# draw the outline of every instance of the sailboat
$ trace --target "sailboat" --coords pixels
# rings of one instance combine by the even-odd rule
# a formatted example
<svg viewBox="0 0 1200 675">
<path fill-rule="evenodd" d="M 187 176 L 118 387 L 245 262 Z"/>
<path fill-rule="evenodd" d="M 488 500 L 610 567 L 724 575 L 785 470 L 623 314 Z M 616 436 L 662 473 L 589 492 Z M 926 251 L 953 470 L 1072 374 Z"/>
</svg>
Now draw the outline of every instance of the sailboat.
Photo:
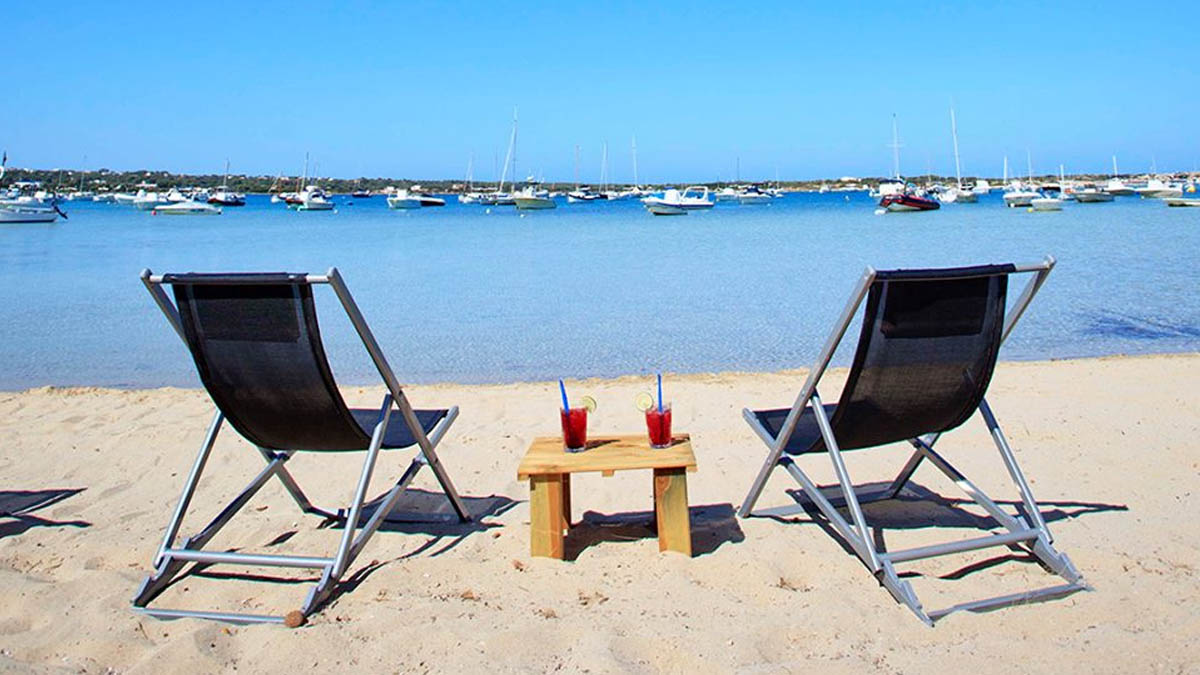
<svg viewBox="0 0 1200 675">
<path fill-rule="evenodd" d="M 592 190 L 590 186 L 580 184 L 580 145 L 575 145 L 575 188 L 567 193 L 567 199 L 568 203 L 578 203 L 595 201 L 605 199 L 605 196 Z"/>
<path fill-rule="evenodd" d="M 460 204 L 474 204 L 480 202 L 482 195 L 474 190 L 473 183 L 473 167 L 474 153 L 469 156 L 465 180 L 465 189 L 463 193 L 459 194 L 457 198 Z"/>
<path fill-rule="evenodd" d="M 1114 196 L 1131 196 L 1135 193 L 1134 189 L 1125 184 L 1119 177 L 1117 163 L 1117 159 L 1114 153 L 1112 157 L 1113 169 L 1113 176 L 1106 184 L 1105 191 Z"/>
<path fill-rule="evenodd" d="M 1065 192 L 1065 179 L 1063 166 L 1060 165 L 1059 198 L 1052 197 L 1040 192 L 1038 197 L 1031 200 L 1031 207 L 1036 211 L 1061 211 L 1062 209 L 1064 200 L 1062 196 Z"/>
<path fill-rule="evenodd" d="M 504 185 L 507 179 L 508 172 L 511 164 L 515 177 L 515 168 L 516 164 L 515 149 L 518 130 L 518 110 L 514 107 L 513 123 L 509 146 L 506 155 L 499 183 L 495 191 L 481 195 L 478 203 L 488 205 L 514 205 L 515 201 L 512 196 L 504 191 Z"/>
<path fill-rule="evenodd" d="M 245 206 L 245 196 L 229 189 L 228 184 L 228 177 L 230 161 L 227 158 L 224 177 L 222 183 L 212 195 L 207 200 L 208 203 L 222 206 Z"/>
<path fill-rule="evenodd" d="M 972 190 L 965 189 L 962 182 L 961 171 L 961 166 L 957 133 L 955 112 L 952 106 L 950 114 L 956 173 L 956 186 L 942 193 L 941 198 L 944 202 L 971 203 L 978 203 L 978 194 Z"/>
<path fill-rule="evenodd" d="M 899 153 L 898 128 L 895 115 L 893 115 L 893 140 L 891 145 L 893 149 L 894 181 L 901 185 L 900 189 L 883 191 L 883 183 L 880 188 L 882 195 L 879 205 L 882 210 L 876 212 L 910 212 L 938 210 L 941 203 L 929 197 L 901 178 L 899 166 Z"/>
<path fill-rule="evenodd" d="M 1022 184 L 1020 180 L 1015 179 L 1011 182 L 1008 181 L 1008 160 L 1007 155 L 1004 159 L 1004 180 L 1006 186 L 1003 198 L 1006 205 L 1011 208 L 1024 207 L 1030 207 L 1033 200 L 1039 197 L 1039 193 Z M 1027 150 L 1027 161 L 1029 165 L 1029 179 L 1032 184 L 1031 157 Z"/>
</svg>

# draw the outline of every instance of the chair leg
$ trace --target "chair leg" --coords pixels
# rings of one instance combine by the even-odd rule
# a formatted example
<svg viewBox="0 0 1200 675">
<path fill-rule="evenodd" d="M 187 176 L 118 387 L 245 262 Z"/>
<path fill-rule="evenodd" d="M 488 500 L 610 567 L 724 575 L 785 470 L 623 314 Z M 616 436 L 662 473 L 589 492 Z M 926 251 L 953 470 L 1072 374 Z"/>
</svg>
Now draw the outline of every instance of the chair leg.
<svg viewBox="0 0 1200 675">
<path fill-rule="evenodd" d="M 880 569 L 880 563 L 868 530 L 853 483 L 849 475 L 828 419 L 818 394 L 814 392 L 811 401 L 819 428 L 827 448 L 841 487 L 845 503 L 852 516 L 862 548 L 860 554 L 866 552 L 864 562 L 868 564 L 873 573 Z"/>
<path fill-rule="evenodd" d="M 423 433 L 415 435 L 420 441 L 421 455 L 424 460 L 430 467 L 461 522 L 470 522 L 473 518 L 459 494 L 436 452 L 436 447 L 445 433 L 456 418 L 458 413 L 458 408 L 454 407 L 430 437 L 425 437 Z M 415 416 L 406 400 L 401 407 L 401 411 L 413 429 L 420 430 Z"/>
<path fill-rule="evenodd" d="M 923 460 L 924 456 L 920 449 L 916 449 L 912 454 L 897 476 L 892 482 L 887 490 L 887 499 L 895 499 L 901 492 Z"/>
<path fill-rule="evenodd" d="M 781 464 L 781 459 L 783 452 L 783 446 L 763 428 L 750 410 L 744 408 L 743 417 L 751 427 L 770 448 L 768 455 L 751 486 L 749 491 L 738 510 L 738 516 L 742 518 L 749 517 L 766 484 L 772 471 Z"/>
<path fill-rule="evenodd" d="M 278 457 L 260 471 L 256 477 L 199 532 L 186 539 L 179 550 L 173 547 L 184 514 L 193 496 L 199 479 L 212 448 L 212 444 L 220 424 L 220 413 L 218 413 L 191 474 L 185 484 L 184 493 L 168 527 L 167 533 L 155 560 L 155 571 L 143 581 L 133 600 L 135 607 L 144 607 L 165 588 L 186 564 L 189 560 L 180 558 L 175 552 L 180 551 L 194 552 L 199 550 L 220 531 L 282 466 L 287 459 L 287 455 Z"/>
</svg>

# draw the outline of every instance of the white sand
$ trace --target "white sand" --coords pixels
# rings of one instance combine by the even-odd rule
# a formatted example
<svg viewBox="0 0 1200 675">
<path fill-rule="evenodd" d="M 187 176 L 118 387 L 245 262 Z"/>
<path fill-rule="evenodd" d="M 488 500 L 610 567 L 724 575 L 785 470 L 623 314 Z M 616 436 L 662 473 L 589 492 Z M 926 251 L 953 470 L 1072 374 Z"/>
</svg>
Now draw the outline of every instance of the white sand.
<svg viewBox="0 0 1200 675">
<path fill-rule="evenodd" d="M 236 627 L 196 620 L 163 622 L 136 615 L 128 602 L 146 572 L 210 417 L 211 405 L 203 391 L 46 389 L 0 395 L 0 499 L 11 505 L 14 491 L 85 489 L 18 519 L 0 516 L 0 670 L 188 672 L 362 669 L 366 671 L 490 671 L 843 672 L 1200 672 L 1200 428 L 1200 354 L 1000 364 L 989 398 L 1038 496 L 1057 542 L 1096 589 L 1066 599 L 983 614 L 955 613 L 930 630 L 880 588 L 862 565 L 808 517 L 789 522 L 733 516 L 766 452 L 741 419 L 740 408 L 790 405 L 803 373 L 668 376 L 676 430 L 691 432 L 700 468 L 689 480 L 696 558 L 660 553 L 643 520 L 608 526 L 600 515 L 643 513 L 652 507 L 649 473 L 575 477 L 574 563 L 529 558 L 527 488 L 514 474 L 519 458 L 533 436 L 557 433 L 557 393 L 550 383 L 485 386 L 417 386 L 407 391 L 418 408 L 460 404 L 462 413 L 440 450 L 463 495 L 508 497 L 519 502 L 474 530 L 429 528 L 379 532 L 351 570 L 352 586 L 297 631 L 275 626 Z M 1061 582 L 1059 578 L 1002 549 L 905 565 L 928 608 Z M 329 556 L 340 532 L 300 514 L 277 484 L 269 484 L 212 547 Z M 308 586 L 294 583 L 191 576 L 162 594 L 158 606 L 281 614 L 300 605 Z M 866 508 L 891 549 L 980 534 L 950 507 L 891 503 Z M 220 438 L 185 531 L 196 530 L 263 465 L 257 454 L 228 427 Z M 996 499 L 1017 499 L 978 416 L 937 446 Z M 591 434 L 639 432 L 643 427 L 631 400 L 649 381 L 626 378 L 573 384 L 574 393 L 595 395 L 600 406 L 590 425 Z M 353 488 L 361 457 L 299 456 L 290 467 L 318 504 L 343 504 Z M 890 479 L 908 454 L 899 448 L 849 454 L 851 473 L 861 482 Z M 935 469 L 923 468 L 915 478 L 920 487 L 954 499 L 961 496 Z M 777 471 L 759 506 L 786 504 L 790 478 Z M 378 487 L 404 470 L 408 452 L 381 460 Z M 307 579 L 304 572 L 216 567 L 208 570 Z M 377 406 L 382 389 L 347 390 L 351 403 Z M 823 481 L 832 475 L 825 457 L 802 460 Z M 832 402 L 844 371 L 835 371 L 824 398 Z M 428 470 L 416 482 L 424 490 L 437 486 Z"/>
</svg>

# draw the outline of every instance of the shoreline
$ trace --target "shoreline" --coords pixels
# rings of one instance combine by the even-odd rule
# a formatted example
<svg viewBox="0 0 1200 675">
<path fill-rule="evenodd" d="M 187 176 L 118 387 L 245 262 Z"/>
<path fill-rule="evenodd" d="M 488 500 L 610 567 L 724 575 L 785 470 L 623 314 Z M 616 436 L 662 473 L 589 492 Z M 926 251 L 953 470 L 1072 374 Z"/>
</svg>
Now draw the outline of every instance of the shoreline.
<svg viewBox="0 0 1200 675">
<path fill-rule="evenodd" d="M 133 392 L 167 390 L 186 391 L 203 391 L 197 380 L 197 386 L 165 385 L 161 386 L 69 384 L 41 384 L 18 389 L 0 388 L 0 396 L 42 391 L 70 392 L 91 391 Z M 1200 349 L 1144 353 L 1121 353 L 1093 356 L 1074 356 L 1022 359 L 999 359 L 996 367 L 1026 364 L 1047 364 L 1086 361 L 1103 361 L 1133 359 L 1153 359 L 1179 357 L 1200 357 Z M 727 370 L 686 372 L 662 371 L 664 379 L 688 380 L 693 379 L 716 379 L 751 376 L 806 376 L 811 366 L 774 370 Z M 525 385 L 556 385 L 556 379 L 499 380 L 460 382 L 449 380 L 427 382 L 421 381 L 406 381 L 398 374 L 403 388 L 444 388 L 453 387 L 480 388 Z M 564 378 L 565 381 L 583 384 L 626 383 L 654 377 L 653 371 L 642 374 L 625 373 L 613 376 L 591 376 L 580 378 Z M 342 389 L 382 387 L 382 382 L 363 383 L 348 381 L 338 383 Z M 832 373 L 848 370 L 849 365 L 837 364 L 827 368 Z"/>
</svg>

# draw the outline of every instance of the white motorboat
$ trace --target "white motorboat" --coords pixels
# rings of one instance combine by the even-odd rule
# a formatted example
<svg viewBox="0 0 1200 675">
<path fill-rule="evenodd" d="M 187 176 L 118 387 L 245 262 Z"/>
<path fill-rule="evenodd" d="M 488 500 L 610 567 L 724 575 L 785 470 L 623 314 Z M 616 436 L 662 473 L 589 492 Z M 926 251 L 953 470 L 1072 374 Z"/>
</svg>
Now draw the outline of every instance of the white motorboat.
<svg viewBox="0 0 1200 675">
<path fill-rule="evenodd" d="M 772 199 L 771 195 L 764 192 L 757 186 L 753 185 L 746 185 L 737 191 L 737 199 L 739 203 L 744 205 L 768 203 Z"/>
<path fill-rule="evenodd" d="M 1075 190 L 1073 194 L 1076 201 L 1080 203 L 1095 203 L 1110 202 L 1114 200 L 1114 195 L 1106 190 L 1092 186 Z"/>
<path fill-rule="evenodd" d="M 662 197 L 650 196 L 641 200 L 648 210 L 655 215 L 678 215 L 683 212 L 713 208 L 714 202 L 710 197 L 708 188 L 704 186 L 690 186 L 681 192 L 677 189 L 672 188 L 665 191 Z"/>
<path fill-rule="evenodd" d="M 652 215 L 661 216 L 687 215 L 688 210 L 678 206 L 662 203 L 649 203 L 644 206 Z"/>
<path fill-rule="evenodd" d="M 335 205 L 332 200 L 328 198 L 322 190 L 310 186 L 301 196 L 300 203 L 296 206 L 296 210 L 301 211 L 326 211 L 333 210 Z"/>
<path fill-rule="evenodd" d="M 223 185 L 217 188 L 217 191 L 206 197 L 205 201 L 211 204 L 225 206 L 245 206 L 245 196 L 242 194 L 229 189 Z"/>
<path fill-rule="evenodd" d="M 1153 178 L 1148 181 L 1146 186 L 1135 190 L 1137 194 L 1143 198 L 1177 198 L 1182 197 L 1183 191 L 1182 186 L 1167 183 L 1157 178 Z"/>
<path fill-rule="evenodd" d="M 413 185 L 411 191 L 419 201 L 421 207 L 438 207 L 445 206 L 445 199 L 444 199 L 423 191 L 420 185 Z"/>
<path fill-rule="evenodd" d="M 393 194 L 388 196 L 386 201 L 389 208 L 398 210 L 407 209 L 418 209 L 422 207 L 421 199 L 417 195 L 413 194 L 407 189 L 400 189 Z"/>
<path fill-rule="evenodd" d="M 132 205 L 136 198 L 136 195 L 127 193 L 115 193 L 112 195 L 114 203 L 125 205 Z"/>
<path fill-rule="evenodd" d="M 513 195 L 515 205 L 518 210 L 540 210 L 553 209 L 557 207 L 555 200 L 549 196 L 549 192 L 545 190 L 539 190 L 531 185 Z"/>
<path fill-rule="evenodd" d="M 159 206 L 166 205 L 170 202 L 165 195 L 152 191 L 139 190 L 139 191 L 132 201 L 133 206 L 139 210 L 148 211 L 152 210 Z"/>
<path fill-rule="evenodd" d="M 187 201 L 175 202 L 157 207 L 151 211 L 152 215 L 221 215 L 222 210 L 205 202 L 189 200 Z"/>
<path fill-rule="evenodd" d="M 1030 205 L 1034 211 L 1061 211 L 1063 207 L 1063 199 L 1041 196 L 1038 197 L 1030 200 Z"/>
<path fill-rule="evenodd" d="M 1165 201 L 1168 207 L 1200 207 L 1200 198 L 1181 198 L 1166 198 Z"/>
<path fill-rule="evenodd" d="M 990 182 L 984 179 L 979 179 L 971 189 L 971 192 L 976 195 L 985 195 L 990 193 L 991 187 Z"/>
<path fill-rule="evenodd" d="M 46 205 L 32 202 L 8 201 L 0 201 L 0 223 L 54 223 L 62 212 L 54 204 Z"/>
<path fill-rule="evenodd" d="M 578 203 L 607 200 L 606 195 L 594 191 L 588 186 L 584 185 L 578 187 L 574 190 L 568 192 L 567 197 L 568 203 Z"/>
<path fill-rule="evenodd" d="M 100 193 L 96 194 L 92 197 L 92 201 L 98 203 L 111 203 L 115 202 L 115 195 L 112 193 Z"/>
<path fill-rule="evenodd" d="M 1110 194 L 1116 196 L 1128 196 L 1136 194 L 1133 188 L 1129 187 L 1125 182 L 1118 178 L 1111 178 L 1105 185 L 1104 190 Z"/>
<path fill-rule="evenodd" d="M 938 196 L 940 201 L 946 203 L 977 203 L 979 195 L 972 190 L 960 187 L 950 187 L 941 191 Z"/>
<path fill-rule="evenodd" d="M 733 201 L 738 201 L 738 192 L 733 186 L 728 186 L 715 191 L 713 195 L 716 202 Z"/>
<path fill-rule="evenodd" d="M 1006 190 L 1003 196 L 1003 199 L 1006 205 L 1011 208 L 1024 207 L 1031 207 L 1033 200 L 1041 198 L 1041 194 L 1028 188 L 1018 181 L 1013 181 Z"/>
</svg>

